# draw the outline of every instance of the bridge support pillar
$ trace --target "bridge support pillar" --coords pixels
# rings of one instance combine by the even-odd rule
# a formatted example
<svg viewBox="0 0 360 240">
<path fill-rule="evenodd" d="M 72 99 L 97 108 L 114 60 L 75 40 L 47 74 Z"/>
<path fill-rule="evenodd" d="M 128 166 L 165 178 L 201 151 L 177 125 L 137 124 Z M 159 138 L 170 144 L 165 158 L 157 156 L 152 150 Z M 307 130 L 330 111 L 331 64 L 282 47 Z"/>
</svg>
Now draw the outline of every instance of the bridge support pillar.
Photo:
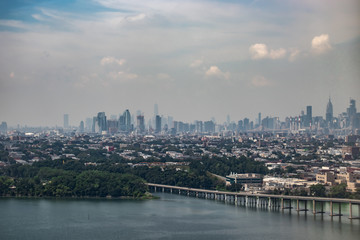
<svg viewBox="0 0 360 240">
<path fill-rule="evenodd" d="M 353 203 L 349 202 L 349 218 L 352 219 L 352 204 Z"/>
<path fill-rule="evenodd" d="M 297 199 L 297 212 L 301 211 L 300 210 L 299 203 L 299 199 Z"/>
<path fill-rule="evenodd" d="M 333 214 L 333 203 L 334 202 L 330 201 L 330 215 L 332 218 Z"/>
<path fill-rule="evenodd" d="M 317 201 L 313 200 L 313 214 L 316 214 L 316 202 Z"/>
<path fill-rule="evenodd" d="M 270 209 L 272 207 L 271 198 L 270 196 L 268 199 L 268 208 Z"/>
</svg>

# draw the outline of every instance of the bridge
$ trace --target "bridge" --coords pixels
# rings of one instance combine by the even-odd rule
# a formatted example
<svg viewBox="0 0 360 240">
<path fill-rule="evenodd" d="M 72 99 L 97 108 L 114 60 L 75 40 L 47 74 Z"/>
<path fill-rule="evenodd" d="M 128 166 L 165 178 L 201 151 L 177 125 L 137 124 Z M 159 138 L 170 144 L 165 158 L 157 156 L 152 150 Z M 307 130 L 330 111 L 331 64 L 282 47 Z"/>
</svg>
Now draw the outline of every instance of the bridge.
<svg viewBox="0 0 360 240">
<path fill-rule="evenodd" d="M 191 188 L 159 184 L 147 183 L 150 190 L 174 193 L 200 198 L 218 200 L 235 204 L 236 205 L 240 205 L 261 208 L 288 210 L 291 211 L 292 207 L 292 202 L 296 202 L 296 211 L 299 212 L 303 211 L 306 212 L 312 210 L 312 214 L 324 214 L 324 203 L 329 203 L 330 205 L 329 215 L 332 217 L 339 217 L 343 216 L 342 212 L 342 204 L 347 204 L 349 212 L 348 219 L 360 219 L 360 200 L 354 199 L 330 198 L 319 197 L 299 196 L 278 195 L 266 194 L 257 194 L 246 192 L 230 192 L 222 191 Z M 357 205 L 358 211 L 357 217 L 353 215 L 353 205 Z M 336 208 L 336 204 L 338 208 L 337 212 L 335 212 L 334 205 Z M 300 207 L 301 204 L 303 208 Z"/>
</svg>

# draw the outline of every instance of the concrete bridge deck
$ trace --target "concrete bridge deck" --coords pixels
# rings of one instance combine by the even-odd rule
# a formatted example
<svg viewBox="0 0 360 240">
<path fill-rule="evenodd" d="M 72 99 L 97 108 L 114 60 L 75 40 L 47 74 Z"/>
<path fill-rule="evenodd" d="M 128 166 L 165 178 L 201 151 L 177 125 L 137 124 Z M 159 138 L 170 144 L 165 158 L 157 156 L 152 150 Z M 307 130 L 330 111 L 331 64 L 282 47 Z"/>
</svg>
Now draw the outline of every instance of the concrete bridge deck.
<svg viewBox="0 0 360 240">
<path fill-rule="evenodd" d="M 310 211 L 307 207 L 308 202 L 312 202 L 312 210 L 313 214 L 324 214 L 324 203 L 330 203 L 330 216 L 342 216 L 341 209 L 342 211 L 341 204 L 348 204 L 349 210 L 349 219 L 360 219 L 360 200 L 356 199 L 328 198 L 321 197 L 301 196 L 278 195 L 266 194 L 257 194 L 246 192 L 231 192 L 212 190 L 192 188 L 159 184 L 147 183 L 148 186 L 156 191 L 157 189 L 166 190 L 171 192 L 186 193 L 188 196 L 193 195 L 197 197 L 203 197 L 207 199 L 213 199 L 234 202 L 234 204 L 243 204 L 257 207 L 278 208 L 291 210 L 292 206 L 291 205 L 292 201 L 296 201 L 296 211 Z M 353 217 L 353 205 L 357 205 L 359 213 L 357 217 Z M 338 205 L 338 213 L 334 212 L 334 204 Z M 304 208 L 300 208 L 300 202 L 304 204 Z M 320 203 L 321 209 L 319 212 L 317 208 Z"/>
</svg>

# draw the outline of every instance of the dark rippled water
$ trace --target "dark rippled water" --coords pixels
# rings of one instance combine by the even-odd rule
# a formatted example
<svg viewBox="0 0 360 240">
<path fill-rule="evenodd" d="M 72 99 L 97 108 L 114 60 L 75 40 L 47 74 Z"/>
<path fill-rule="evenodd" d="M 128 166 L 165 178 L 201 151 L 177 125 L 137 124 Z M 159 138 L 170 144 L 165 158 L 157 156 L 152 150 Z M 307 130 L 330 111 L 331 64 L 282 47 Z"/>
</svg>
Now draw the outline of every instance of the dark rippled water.
<svg viewBox="0 0 360 240">
<path fill-rule="evenodd" d="M 298 215 L 294 210 L 290 215 L 289 212 L 273 211 L 242 207 L 211 200 L 199 199 L 176 195 L 157 193 L 160 199 L 156 200 L 133 201 L 129 200 L 59 200 L 37 199 L 0 199 L 0 239 L 19 239 L 23 240 L 56 239 L 204 239 L 208 240 L 215 239 L 274 239 L 278 240 L 287 239 L 341 239 L 345 240 L 360 239 L 360 220 L 351 221 L 344 217 L 339 221 L 338 217 L 332 219 L 327 215 L 314 217 L 311 213 Z"/>
</svg>

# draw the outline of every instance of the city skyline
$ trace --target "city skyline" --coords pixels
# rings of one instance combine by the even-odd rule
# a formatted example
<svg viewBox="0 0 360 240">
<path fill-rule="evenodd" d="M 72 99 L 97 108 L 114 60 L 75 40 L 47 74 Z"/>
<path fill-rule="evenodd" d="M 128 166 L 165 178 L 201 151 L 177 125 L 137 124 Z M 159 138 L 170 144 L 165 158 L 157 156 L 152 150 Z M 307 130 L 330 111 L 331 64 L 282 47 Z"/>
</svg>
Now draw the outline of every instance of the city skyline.
<svg viewBox="0 0 360 240">
<path fill-rule="evenodd" d="M 223 124 L 228 125 L 231 123 L 237 123 L 247 118 L 251 123 L 252 121 L 254 126 L 261 125 L 261 121 L 265 118 L 277 118 L 281 121 L 285 121 L 288 118 L 294 118 L 303 117 L 303 121 L 304 127 L 309 127 L 313 117 L 321 117 L 326 123 L 348 112 L 351 105 L 357 114 L 356 100 L 352 98 L 349 99 L 348 106 L 337 114 L 333 113 L 333 103 L 330 96 L 323 114 L 313 114 L 312 105 L 307 105 L 296 114 L 292 115 L 288 115 L 281 119 L 276 113 L 268 115 L 265 115 L 259 111 L 257 114 L 251 114 L 257 117 L 243 116 L 237 119 L 232 118 L 230 113 L 223 117 L 223 120 L 212 117 L 208 119 L 193 119 L 186 121 L 179 119 L 175 119 L 169 114 L 163 112 L 159 113 L 159 107 L 156 102 L 153 107 L 156 109 L 152 114 L 147 115 L 142 111 L 139 110 L 135 111 L 131 109 L 125 108 L 123 112 L 117 113 L 108 113 L 101 111 L 88 116 L 83 116 L 79 122 L 75 122 L 67 112 L 62 115 L 62 123 L 55 125 L 46 125 L 42 126 L 38 125 L 30 125 L 26 124 L 22 125 L 9 123 L 3 120 L 10 128 L 25 127 L 62 127 L 65 129 L 72 127 L 79 127 L 80 122 L 86 123 L 93 132 L 98 132 L 94 130 L 94 122 L 99 121 L 103 122 L 100 127 L 103 131 L 109 127 L 106 124 L 107 121 L 116 121 L 122 123 L 128 131 L 130 124 L 137 126 L 138 119 L 139 115 L 142 119 L 141 122 L 148 127 L 156 128 L 156 118 L 158 115 L 162 119 L 165 117 L 177 121 L 188 123 L 195 123 L 198 121 L 211 121 L 217 124 Z M 91 119 L 91 123 L 86 122 Z M 144 121 L 148 122 L 146 125 Z M 330 106 L 331 110 L 328 110 Z M 102 119 L 104 120 L 97 120 Z"/>
<path fill-rule="evenodd" d="M 313 116 L 325 116 L 325 109 L 329 96 L 332 100 L 334 117 L 348 107 L 350 97 L 359 103 L 360 75 L 360 35 L 359 2 L 355 0 L 337 1 L 245 1 L 241 2 L 208 0 L 198 2 L 186 1 L 147 1 L 99 0 L 33 1 L 17 0 L 0 2 L 0 105 L 1 119 L 10 125 L 49 126 L 62 126 L 63 114 L 69 114 L 70 124 L 76 126 L 87 117 L 103 111 L 109 116 L 129 109 L 134 113 L 139 110 L 146 116 L 153 116 L 155 103 L 159 105 L 158 113 L 169 115 L 181 121 L 190 122 L 197 119 L 208 120 L 214 117 L 219 122 L 224 122 L 228 113 L 233 121 L 247 117 L 255 121 L 260 111 L 263 116 L 277 116 L 283 119 L 287 116 L 295 116 L 311 104 Z"/>
</svg>

